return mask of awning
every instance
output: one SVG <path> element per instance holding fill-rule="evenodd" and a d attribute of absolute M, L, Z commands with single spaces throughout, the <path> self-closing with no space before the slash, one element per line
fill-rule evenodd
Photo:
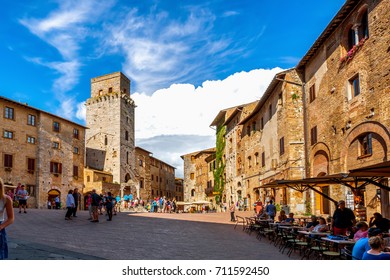
<path fill-rule="evenodd" d="M 358 177 L 372 177 L 370 176 L 377 177 L 390 177 L 390 161 L 386 161 L 381 163 L 361 168 L 350 170 L 349 176 Z"/>
<path fill-rule="evenodd" d="M 316 177 L 293 180 L 276 180 L 256 188 L 254 189 L 265 188 L 288 187 L 300 192 L 303 192 L 310 189 L 337 204 L 338 202 L 314 187 L 319 187 L 334 184 L 340 184 L 350 188 L 354 193 L 359 190 L 364 189 L 367 185 L 372 184 L 380 188 L 390 191 L 390 187 L 379 182 L 384 178 L 390 178 L 390 161 L 380 163 L 362 168 L 354 169 L 347 173 L 342 173 Z"/>
<path fill-rule="evenodd" d="M 208 204 L 212 203 L 208 201 L 194 201 L 196 202 L 192 202 L 192 204 L 199 205 Z"/>

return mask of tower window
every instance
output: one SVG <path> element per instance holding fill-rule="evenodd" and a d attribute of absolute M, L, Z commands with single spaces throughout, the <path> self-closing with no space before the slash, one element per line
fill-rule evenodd
<path fill-rule="evenodd" d="M 113 91 L 112 87 L 111 87 L 108 89 L 108 93 L 112 93 Z"/>

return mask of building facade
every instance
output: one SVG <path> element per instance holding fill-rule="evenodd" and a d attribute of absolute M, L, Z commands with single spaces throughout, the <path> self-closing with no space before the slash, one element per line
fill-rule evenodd
<path fill-rule="evenodd" d="M 389 131 L 390 121 L 390 87 L 390 72 L 389 45 L 390 37 L 389 26 L 390 10 L 388 6 L 389 1 L 347 1 L 296 67 L 305 81 L 305 111 L 307 123 L 306 133 L 308 136 L 306 148 L 307 158 L 307 177 L 314 177 L 347 172 L 352 169 L 363 167 L 389 160 L 390 135 Z M 365 205 L 367 211 L 366 216 L 370 217 L 375 212 L 380 212 L 389 218 L 390 214 L 388 191 L 380 190 L 373 185 L 369 185 L 360 191 L 354 193 L 347 187 L 340 185 L 332 185 L 321 188 L 327 193 L 336 198 L 342 198 L 347 200 L 347 206 L 353 209 L 357 205 Z M 312 194 L 312 202 L 316 213 L 329 214 L 334 210 L 334 206 L 320 196 Z M 386 178 L 383 183 L 388 184 Z"/>
<path fill-rule="evenodd" d="M 63 205 L 69 189 L 79 188 L 81 191 L 84 187 L 84 162 L 85 140 L 85 127 L 54 115 L 18 102 L 0 96 L 0 104 L 3 114 L 0 123 L 2 130 L 2 136 L 0 140 L 0 146 L 2 158 L 0 176 L 7 185 L 16 185 L 20 183 L 25 185 L 29 194 L 28 207 L 47 208 L 47 201 L 51 201 L 58 195 Z"/>

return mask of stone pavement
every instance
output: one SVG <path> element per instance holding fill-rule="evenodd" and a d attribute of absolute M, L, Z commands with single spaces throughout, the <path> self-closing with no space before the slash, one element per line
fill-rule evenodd
<path fill-rule="evenodd" d="M 87 211 L 79 211 L 78 216 L 70 221 L 64 220 L 65 210 L 29 209 L 27 214 L 15 212 L 15 223 L 7 228 L 9 243 L 9 259 L 14 260 L 96 260 L 100 259 L 117 260 L 227 260 L 254 260 L 258 259 L 269 260 L 280 260 L 299 259 L 298 254 L 293 254 L 291 258 L 279 252 L 267 239 L 257 240 L 254 235 L 248 235 L 238 227 L 234 230 L 234 224 L 229 221 L 230 213 L 184 214 L 142 213 L 118 213 L 111 222 L 107 221 L 105 215 L 100 215 L 100 223 L 89 223 Z M 242 216 L 253 214 L 248 212 L 238 212 Z"/>

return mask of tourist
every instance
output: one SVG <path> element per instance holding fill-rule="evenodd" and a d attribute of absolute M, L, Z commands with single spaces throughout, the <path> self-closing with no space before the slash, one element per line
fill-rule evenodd
<path fill-rule="evenodd" d="M 350 230 L 355 223 L 356 222 L 354 212 L 350 209 L 345 207 L 345 202 L 344 200 L 340 200 L 338 204 L 338 208 L 335 210 L 332 218 L 332 222 L 333 234 L 336 235 L 345 235 L 347 234 L 347 230 Z"/>
<path fill-rule="evenodd" d="M 364 237 L 359 239 L 354 245 L 352 249 L 352 259 L 355 260 L 361 260 L 363 256 L 363 254 L 369 250 L 370 250 L 369 242 L 369 238 L 376 236 L 381 236 L 381 234 L 382 234 L 380 230 L 375 228 L 370 228 L 368 231 L 368 237 Z"/>
<path fill-rule="evenodd" d="M 92 215 L 93 217 L 91 221 L 89 222 L 93 222 L 95 223 L 99 222 L 99 217 L 98 208 L 101 202 L 102 198 L 97 194 L 95 189 L 92 190 L 91 199 L 91 205 Z"/>
<path fill-rule="evenodd" d="M 59 196 L 56 196 L 55 199 L 55 207 L 56 209 L 60 209 L 60 201 Z"/>
<path fill-rule="evenodd" d="M 308 230 L 312 229 L 319 224 L 318 218 L 314 215 L 312 215 L 311 218 L 311 222 L 307 223 L 306 228 L 306 229 L 310 229 Z M 326 220 L 325 223 L 326 225 Z"/>
<path fill-rule="evenodd" d="M 231 202 L 230 209 L 229 207 L 231 218 L 231 222 L 235 222 L 235 206 L 234 202 Z"/>
<path fill-rule="evenodd" d="M 369 227 L 367 223 L 363 221 L 356 223 L 356 228 L 357 230 L 354 235 L 353 239 L 356 241 L 357 241 L 362 238 L 367 237 L 368 237 L 368 231 Z"/>
<path fill-rule="evenodd" d="M 19 213 L 21 213 L 22 208 L 24 209 L 24 213 L 28 213 L 26 211 L 26 207 L 27 203 L 28 193 L 25 189 L 25 186 L 23 185 L 22 184 L 19 190 L 18 189 L 17 195 L 19 202 Z"/>
<path fill-rule="evenodd" d="M 13 202 L 10 196 L 6 195 L 5 192 L 5 187 L 2 179 L 0 177 L 0 259 L 7 259 L 8 257 L 8 247 L 7 236 L 5 228 L 12 224 L 14 221 L 14 219 Z"/>
<path fill-rule="evenodd" d="M 371 249 L 369 250 L 363 254 L 363 260 L 390 260 L 390 253 L 388 252 L 383 252 L 384 246 L 385 248 L 385 243 L 383 239 L 379 236 L 374 236 L 376 237 L 371 237 L 368 242 Z"/>
<path fill-rule="evenodd" d="M 273 200 L 270 200 L 268 205 L 267 205 L 265 210 L 267 214 L 271 220 L 275 220 L 274 219 L 276 215 L 276 210 L 277 212 L 275 205 L 273 204 Z"/>
<path fill-rule="evenodd" d="M 75 188 L 73 192 L 74 201 L 75 203 L 75 207 L 73 209 L 73 214 L 72 212 L 73 217 L 77 217 L 77 212 L 80 199 L 80 195 L 81 196 L 79 192 L 78 193 L 78 188 Z"/>
<path fill-rule="evenodd" d="M 111 192 L 108 192 L 106 198 L 105 202 L 105 206 L 108 217 L 107 221 L 112 221 L 112 217 L 113 211 L 112 212 L 113 206 L 113 201 L 115 200 L 112 196 Z"/>
<path fill-rule="evenodd" d="M 295 220 L 294 217 L 294 212 L 293 214 L 292 212 L 288 214 L 288 218 L 284 221 L 287 223 L 293 224 Z"/>
<path fill-rule="evenodd" d="M 388 232 L 389 230 L 390 225 L 389 223 L 390 221 L 382 216 L 380 213 L 377 212 L 373 214 L 373 217 L 371 217 L 369 223 L 369 227 L 374 227 L 374 226 L 379 229 L 383 232 Z"/>
<path fill-rule="evenodd" d="M 287 218 L 287 216 L 284 210 L 281 210 L 278 217 L 278 221 L 281 222 L 285 222 Z"/>
<path fill-rule="evenodd" d="M 69 190 L 66 199 L 66 203 L 67 211 L 65 216 L 65 220 L 71 220 L 71 216 L 73 212 L 73 208 L 75 207 L 75 203 L 73 194 L 73 190 Z"/>
<path fill-rule="evenodd" d="M 87 196 L 85 203 L 86 203 L 86 209 L 87 207 L 89 214 L 89 216 L 88 220 L 92 220 L 93 219 L 92 210 L 91 202 L 92 202 L 91 194 L 89 193 Z"/>

